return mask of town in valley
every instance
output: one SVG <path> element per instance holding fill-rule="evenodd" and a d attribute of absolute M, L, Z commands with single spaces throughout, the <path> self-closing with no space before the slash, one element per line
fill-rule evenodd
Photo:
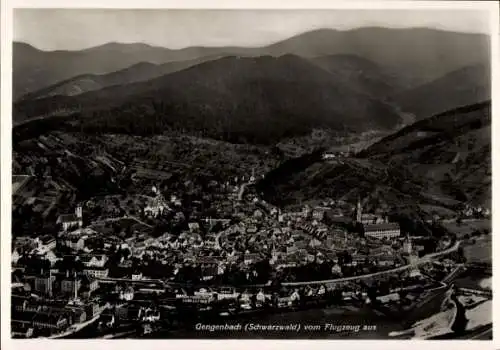
<path fill-rule="evenodd" d="M 324 29 L 309 31 L 265 47 L 207 47 L 177 50 L 143 44 L 111 43 L 80 51 L 39 50 L 20 39 L 14 43 L 14 95 L 13 116 L 11 280 L 11 334 L 13 338 L 87 339 L 138 338 L 145 339 L 192 338 L 457 339 L 492 339 L 491 191 L 491 108 L 489 90 L 489 36 L 425 28 L 361 28 L 349 30 Z M 429 54 L 410 42 L 430 42 Z M 384 46 L 388 41 L 402 46 L 395 52 Z"/>

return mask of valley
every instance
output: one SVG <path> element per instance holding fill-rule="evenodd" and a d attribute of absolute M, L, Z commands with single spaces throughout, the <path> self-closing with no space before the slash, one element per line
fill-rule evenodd
<path fill-rule="evenodd" d="M 491 304 L 491 287 L 466 284 L 472 274 L 486 280 L 491 276 L 492 124 L 489 35 L 428 28 L 364 27 L 343 30 L 329 28 L 309 30 L 260 46 L 192 46 L 174 49 L 149 44 L 112 42 L 79 50 L 43 51 L 28 43 L 14 42 L 12 132 L 12 335 L 27 338 L 117 338 L 228 337 L 200 324 L 226 321 L 237 328 L 241 322 L 255 322 L 242 338 L 290 337 L 291 333 L 268 331 L 256 322 L 294 321 L 293 337 L 317 338 L 460 337 L 488 335 L 491 319 L 477 320 L 477 313 Z M 329 322 L 359 322 L 368 320 L 374 324 L 334 327 Z M 305 319 L 313 323 L 306 332 L 295 331 Z"/>

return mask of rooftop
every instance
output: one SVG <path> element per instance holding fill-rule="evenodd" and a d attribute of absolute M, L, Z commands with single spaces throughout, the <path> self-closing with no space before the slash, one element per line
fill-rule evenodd
<path fill-rule="evenodd" d="M 372 224 L 364 225 L 364 228 L 365 232 L 376 231 L 384 231 L 395 230 L 399 230 L 400 228 L 398 223 L 382 223 L 380 224 Z"/>
<path fill-rule="evenodd" d="M 77 216 L 74 214 L 64 214 L 59 216 L 59 221 L 62 222 L 75 222 L 79 220 Z"/>

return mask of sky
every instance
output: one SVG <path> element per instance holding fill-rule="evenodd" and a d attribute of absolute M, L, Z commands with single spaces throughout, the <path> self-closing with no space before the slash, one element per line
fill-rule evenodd
<path fill-rule="evenodd" d="M 307 31 L 322 28 L 329 28 L 343 30 L 369 26 L 377 26 L 393 28 L 416 27 L 427 27 L 445 30 L 479 33 L 489 33 L 488 13 L 480 10 L 454 10 L 450 9 L 428 10 L 302 10 L 130 10 L 105 9 L 14 9 L 14 40 L 28 43 L 42 50 L 78 50 L 111 42 L 120 42 L 124 43 L 141 42 L 156 46 L 178 49 L 191 46 L 238 46 L 255 47 L 270 44 Z"/>

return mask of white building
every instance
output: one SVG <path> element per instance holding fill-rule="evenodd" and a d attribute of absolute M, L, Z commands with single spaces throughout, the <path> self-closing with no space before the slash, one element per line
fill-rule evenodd
<path fill-rule="evenodd" d="M 119 298 L 121 300 L 131 301 L 134 297 L 134 290 L 132 287 L 128 287 L 125 289 L 120 291 Z"/>
<path fill-rule="evenodd" d="M 59 216 L 56 223 L 61 224 L 64 231 L 66 231 L 72 228 L 79 227 L 81 228 L 83 224 L 82 206 L 78 206 L 75 210 L 75 214 L 64 214 Z"/>
<path fill-rule="evenodd" d="M 91 276 L 95 278 L 105 278 L 108 276 L 109 270 L 108 268 L 102 267 L 87 267 L 84 269 L 84 273 L 89 276 Z"/>
<path fill-rule="evenodd" d="M 147 205 L 144 209 L 144 213 L 146 216 L 153 217 L 157 217 L 165 212 L 170 209 L 161 194 L 158 194 L 157 196 L 148 201 Z"/>
<path fill-rule="evenodd" d="M 401 233 L 400 230 L 399 224 L 395 223 L 385 223 L 381 224 L 374 224 L 364 225 L 365 236 L 379 239 L 399 237 Z"/>
<path fill-rule="evenodd" d="M 16 265 L 21 256 L 19 253 L 18 249 L 14 249 L 14 250 L 11 255 L 11 260 L 12 264 Z"/>

